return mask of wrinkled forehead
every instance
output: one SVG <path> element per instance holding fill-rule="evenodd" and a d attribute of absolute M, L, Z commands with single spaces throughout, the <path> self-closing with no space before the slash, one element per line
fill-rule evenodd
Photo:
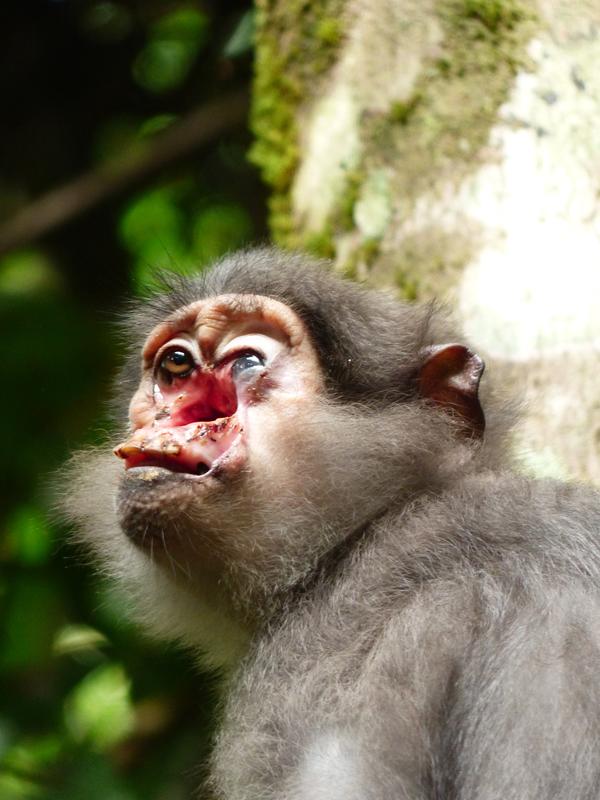
<path fill-rule="evenodd" d="M 297 349 L 307 338 L 307 329 L 297 314 L 282 302 L 262 295 L 248 294 L 225 294 L 194 301 L 179 308 L 153 329 L 143 345 L 142 353 L 144 364 L 149 364 L 157 351 L 166 341 L 183 333 L 193 336 L 198 342 L 204 352 L 210 354 L 229 340 L 247 333 L 261 333 L 284 342 L 291 349 Z"/>

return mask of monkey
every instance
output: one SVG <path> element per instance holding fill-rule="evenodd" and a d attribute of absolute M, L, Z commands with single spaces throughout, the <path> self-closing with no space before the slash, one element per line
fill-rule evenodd
<path fill-rule="evenodd" d="M 507 800 L 600 798 L 600 496 L 590 487 L 525 477 L 514 463 L 510 434 L 513 418 L 482 377 L 484 363 L 438 306 L 406 303 L 333 274 L 329 264 L 266 247 L 230 254 L 199 275 L 170 279 L 164 290 L 127 310 L 128 348 L 113 407 L 120 426 L 109 446 L 77 454 L 70 465 L 63 507 L 92 556 L 132 598 L 139 622 L 155 635 L 182 643 L 223 675 L 223 708 L 209 768 L 208 791 L 221 800 Z"/>

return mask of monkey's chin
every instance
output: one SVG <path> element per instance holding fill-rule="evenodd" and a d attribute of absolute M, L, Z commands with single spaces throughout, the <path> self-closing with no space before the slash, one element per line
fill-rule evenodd
<path fill-rule="evenodd" d="M 174 555 L 196 537 L 199 524 L 199 517 L 212 516 L 208 509 L 213 510 L 223 502 L 223 495 L 231 491 L 232 485 L 246 463 L 246 449 L 243 441 L 239 441 L 208 469 L 201 474 L 196 474 L 161 464 L 146 464 L 124 470 L 117 493 L 116 508 L 120 526 L 126 536 L 133 544 L 159 558 L 163 551 L 168 556 Z"/>

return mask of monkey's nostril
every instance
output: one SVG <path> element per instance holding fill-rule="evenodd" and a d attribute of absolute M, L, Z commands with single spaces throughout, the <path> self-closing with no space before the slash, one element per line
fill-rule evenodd
<path fill-rule="evenodd" d="M 205 474 L 210 470 L 209 466 L 204 463 L 200 462 L 196 465 L 196 474 L 201 475 Z"/>

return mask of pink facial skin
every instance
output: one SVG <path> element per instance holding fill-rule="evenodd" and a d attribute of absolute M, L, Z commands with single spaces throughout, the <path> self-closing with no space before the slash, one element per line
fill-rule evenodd
<path fill-rule="evenodd" d="M 183 378 L 175 378 L 170 385 L 161 385 L 160 377 L 156 377 L 153 394 L 156 410 L 151 424 L 138 427 L 130 439 L 115 449 L 115 454 L 124 459 L 126 468 L 141 466 L 161 466 L 172 470 L 195 474 L 203 474 L 209 471 L 213 465 L 232 445 L 241 432 L 241 426 L 236 414 L 238 407 L 236 388 L 231 377 L 231 361 L 219 369 L 208 372 L 198 366 L 190 376 Z"/>
<path fill-rule="evenodd" d="M 115 449 L 115 454 L 125 462 L 125 469 L 159 467 L 197 477 L 223 470 L 238 471 L 246 461 L 249 431 L 253 421 L 252 409 L 271 399 L 275 404 L 313 393 L 321 388 L 319 367 L 302 323 L 290 309 L 275 300 L 251 295 L 229 295 L 192 303 L 153 331 L 143 349 L 143 378 L 130 406 L 131 436 Z M 191 367 L 184 375 L 171 374 L 165 367 L 165 358 L 176 349 L 189 355 Z"/>

